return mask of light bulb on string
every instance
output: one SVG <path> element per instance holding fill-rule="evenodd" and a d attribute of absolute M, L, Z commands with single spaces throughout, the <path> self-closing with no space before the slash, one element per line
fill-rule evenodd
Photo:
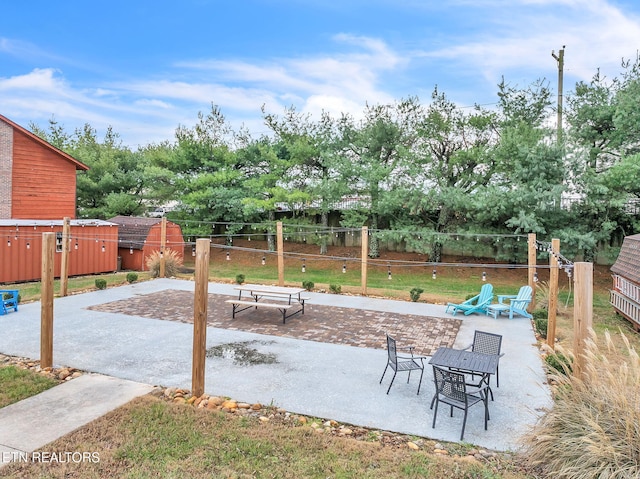
<path fill-rule="evenodd" d="M 103 243 L 101 249 L 101 250 L 103 253 L 107 250 L 106 249 L 104 242 Z"/>
<path fill-rule="evenodd" d="M 342 269 L 342 273 L 346 273 L 346 260 L 343 264 Z"/>
<path fill-rule="evenodd" d="M 486 282 L 487 278 L 487 273 L 484 271 L 483 270 L 482 277 L 482 281 L 485 282 Z"/>
<path fill-rule="evenodd" d="M 301 272 L 304 273 L 306 272 L 306 268 L 305 259 L 303 259 L 302 262 Z"/>
<path fill-rule="evenodd" d="M 437 276 L 437 274 L 436 269 L 433 269 L 432 274 L 432 279 L 435 280 Z"/>
<path fill-rule="evenodd" d="M 27 242 L 26 244 L 26 248 L 29 249 L 30 249 L 30 242 Z"/>
<path fill-rule="evenodd" d="M 230 261 L 230 253 L 228 250 L 226 253 L 226 260 L 229 261 Z"/>
<path fill-rule="evenodd" d="M 194 247 L 196 246 L 192 247 L 192 257 L 195 257 L 196 255 L 196 247 Z"/>
<path fill-rule="evenodd" d="M 537 283 L 538 281 L 538 274 L 536 270 L 533 275 L 533 279 L 534 283 Z"/>
<path fill-rule="evenodd" d="M 129 249 L 129 254 L 132 255 L 133 255 L 133 248 L 131 245 Z"/>
<path fill-rule="evenodd" d="M 388 279 L 391 280 L 392 280 L 392 276 L 391 269 L 390 265 L 388 265 Z"/>
<path fill-rule="evenodd" d="M 266 263 L 266 258 L 267 257 L 263 256 L 261 262 L 262 265 L 265 265 Z"/>
<path fill-rule="evenodd" d="M 78 241 L 76 240 L 74 248 L 76 250 L 78 250 L 79 244 L 78 246 Z"/>
<path fill-rule="evenodd" d="M 11 245 L 11 241 L 9 237 L 7 241 L 7 246 L 10 247 Z"/>

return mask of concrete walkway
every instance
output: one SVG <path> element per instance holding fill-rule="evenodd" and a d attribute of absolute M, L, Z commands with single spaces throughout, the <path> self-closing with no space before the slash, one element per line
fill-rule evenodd
<path fill-rule="evenodd" d="M 242 343 L 260 353 L 274 355 L 278 361 L 273 364 L 239 365 L 230 357 L 206 359 L 206 392 L 212 395 L 228 396 L 241 401 L 276 405 L 294 413 L 330 419 L 350 424 L 448 441 L 459 440 L 462 417 L 459 412 L 450 418 L 447 411 L 439 412 L 435 430 L 431 426 L 433 414 L 429 407 L 433 389 L 430 367 L 426 367 L 420 395 L 416 395 L 418 375 L 413 375 L 408 385 L 404 375 L 398 375 L 389 395 L 385 394 L 390 379 L 389 372 L 380 386 L 379 381 L 386 362 L 386 350 L 375 349 L 257 334 L 220 328 L 207 328 L 207 348 L 232 343 Z M 88 421 L 140 394 L 145 394 L 153 384 L 191 389 L 193 326 L 186 323 L 89 310 L 91 306 L 167 290 L 193 291 L 194 283 L 190 281 L 160 279 L 56 299 L 54 306 L 54 363 L 99 374 L 76 379 L 47 393 L 59 399 L 42 401 L 52 410 L 75 394 L 72 388 L 88 384 L 104 402 L 104 408 L 88 411 L 83 417 Z M 476 329 L 503 334 L 503 356 L 500 365 L 500 388 L 494 387 L 495 401 L 490 404 L 491 418 L 488 431 L 484 431 L 482 408 L 470 410 L 464 441 L 494 450 L 518 450 L 520 439 L 536 421 L 543 410 L 552 404 L 530 320 L 475 316 L 464 317 L 454 346 L 463 348 L 471 343 Z M 38 359 L 40 349 L 40 303 L 21 305 L 19 312 L 0 316 L 0 353 Z M 423 316 L 450 317 L 443 306 L 354 296 L 311 293 L 309 304 L 345 307 Z M 0 444 L 12 449 L 37 448 L 70 430 L 51 425 L 56 433 L 44 433 L 41 425 L 65 414 L 44 412 L 22 436 L 34 438 L 26 445 L 16 438 L 12 424 L 19 423 L 25 409 L 19 404 L 0 410 Z M 236 294 L 231 284 L 209 283 L 209 294 Z M 116 405 L 109 403 L 107 389 L 124 391 Z M 76 416 L 80 404 L 69 411 Z M 111 381 L 96 380 L 107 375 Z M 230 309 L 215 314 L 231 314 Z M 349 321 L 347 316 L 335 321 Z"/>

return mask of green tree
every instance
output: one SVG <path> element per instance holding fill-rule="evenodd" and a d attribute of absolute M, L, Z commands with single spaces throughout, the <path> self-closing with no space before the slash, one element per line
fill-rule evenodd
<path fill-rule="evenodd" d="M 342 117 L 338 124 L 341 146 L 335 163 L 337 171 L 351 186 L 352 194 L 369 199 L 368 207 L 360 207 L 343 211 L 343 224 L 349 227 L 358 227 L 368 223 L 370 229 L 374 232 L 369 243 L 369 257 L 379 257 L 379 245 L 376 230 L 387 227 L 392 220 L 388 209 L 401 189 L 407 189 L 414 181 L 411 177 L 410 161 L 413 157 L 411 151 L 417 138 L 416 126 L 421 114 L 421 107 L 415 97 L 392 104 L 367 106 L 362 120 L 357 123 L 347 116 Z"/>
<path fill-rule="evenodd" d="M 264 114 L 265 123 L 272 131 L 281 148 L 286 151 L 286 156 L 291 160 L 283 180 L 290 190 L 300 192 L 296 195 L 290 195 L 290 199 L 297 202 L 290 205 L 295 213 L 295 207 L 302 207 L 304 212 L 310 211 L 319 212 L 322 229 L 326 231 L 329 225 L 329 213 L 350 189 L 337 170 L 335 163 L 336 153 L 337 131 L 335 122 L 329 114 L 323 112 L 318 122 L 312 122 L 309 115 L 300 114 L 295 109 L 289 108 L 281 118 L 273 114 Z M 322 234 L 319 239 L 320 245 L 320 254 L 327 254 L 327 234 Z"/>

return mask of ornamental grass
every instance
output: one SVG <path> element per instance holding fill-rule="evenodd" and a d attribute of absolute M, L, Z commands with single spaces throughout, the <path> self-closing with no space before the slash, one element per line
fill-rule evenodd
<path fill-rule="evenodd" d="M 165 270 L 165 277 L 173 277 L 178 274 L 182 263 L 181 259 L 178 253 L 172 249 L 168 249 L 164 252 Z M 152 277 L 158 277 L 160 273 L 160 267 L 161 255 L 159 251 L 155 251 L 146 259 L 146 265 Z"/>
<path fill-rule="evenodd" d="M 609 333 L 605 332 L 606 352 L 599 347 L 595 333 L 591 331 L 591 337 L 587 341 L 582 374 L 579 378 L 568 370 L 550 375 L 555 397 L 554 405 L 526 439 L 525 454 L 532 465 L 546 476 L 558 479 L 628 479 L 640 477 L 640 360 L 638 354 L 630 344 L 627 337 L 621 334 L 625 347 L 621 353 L 617 351 Z"/>

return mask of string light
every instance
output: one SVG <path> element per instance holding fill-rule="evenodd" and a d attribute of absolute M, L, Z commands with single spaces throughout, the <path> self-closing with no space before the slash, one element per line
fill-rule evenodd
<path fill-rule="evenodd" d="M 11 245 L 11 241 L 9 237 L 7 241 L 7 246 L 10 247 Z"/>
<path fill-rule="evenodd" d="M 485 282 L 486 282 L 487 278 L 487 273 L 484 271 L 483 270 L 482 277 L 482 281 Z"/>
<path fill-rule="evenodd" d="M 230 261 L 230 253 L 228 250 L 226 253 L 226 260 L 229 261 Z"/>
<path fill-rule="evenodd" d="M 533 275 L 533 279 L 534 283 L 537 283 L 538 281 L 538 274 L 536 270 Z"/>
<path fill-rule="evenodd" d="M 101 250 L 103 253 L 107 250 L 106 249 L 104 242 L 103 243 L 101 249 Z"/>
<path fill-rule="evenodd" d="M 263 256 L 261 262 L 262 265 L 264 266 L 266 263 L 266 256 Z"/>
<path fill-rule="evenodd" d="M 29 249 L 30 249 L 30 244 L 28 241 L 26 244 L 26 248 Z"/>
<path fill-rule="evenodd" d="M 301 272 L 304 273 L 306 272 L 306 268 L 305 259 L 303 259 L 302 262 Z"/>
<path fill-rule="evenodd" d="M 433 269 L 432 274 L 432 279 L 435 280 L 437 276 L 437 274 L 436 269 Z"/>
<path fill-rule="evenodd" d="M 342 273 L 346 273 L 346 260 L 343 264 L 342 269 Z"/>
<path fill-rule="evenodd" d="M 194 257 L 196 256 L 196 248 L 194 245 L 192 248 L 192 253 L 191 251 L 192 257 Z"/>
<path fill-rule="evenodd" d="M 129 250 L 129 254 L 132 255 L 133 253 L 133 247 L 131 246 Z"/>
<path fill-rule="evenodd" d="M 388 265 L 388 279 L 391 280 L 392 280 L 392 276 L 391 269 L 390 265 Z"/>

